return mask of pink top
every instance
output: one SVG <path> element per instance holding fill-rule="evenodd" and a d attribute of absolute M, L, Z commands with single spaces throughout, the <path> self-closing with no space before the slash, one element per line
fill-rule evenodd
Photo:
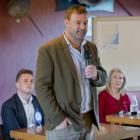
<path fill-rule="evenodd" d="M 130 100 L 128 95 L 126 94 L 121 95 L 119 100 L 118 100 L 109 94 L 108 91 L 104 90 L 105 91 L 100 92 L 98 98 L 99 96 L 99 119 L 101 123 L 106 123 L 106 115 L 116 114 L 117 113 L 123 110 L 123 111 L 128 112 L 130 109 Z"/>

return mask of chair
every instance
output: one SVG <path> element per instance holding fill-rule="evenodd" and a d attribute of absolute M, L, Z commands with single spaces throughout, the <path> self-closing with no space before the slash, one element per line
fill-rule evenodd
<path fill-rule="evenodd" d="M 3 129 L 3 125 L 1 123 L 0 125 L 0 140 L 3 140 L 3 134 L 2 130 L 3 130 L 2 127 Z"/>

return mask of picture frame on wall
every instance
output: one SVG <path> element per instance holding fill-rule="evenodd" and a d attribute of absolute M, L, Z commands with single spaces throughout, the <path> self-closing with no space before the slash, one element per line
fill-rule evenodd
<path fill-rule="evenodd" d="M 139 55 L 140 49 L 139 45 L 140 41 L 139 37 L 140 33 L 140 27 L 139 29 L 140 21 L 140 17 L 136 16 L 130 16 L 132 17 L 125 16 L 121 16 L 123 17 L 98 17 L 94 18 L 93 23 L 94 29 L 93 31 L 94 41 L 98 49 L 100 56 L 101 61 L 107 71 L 109 71 L 112 67 L 116 67 L 120 68 L 124 70 L 127 78 L 127 87 L 140 87 L 140 79 L 138 76 L 140 71 L 140 67 L 138 65 L 137 67 L 137 62 L 139 59 Z"/>
<path fill-rule="evenodd" d="M 102 11 L 113 12 L 114 10 L 114 0 L 55 0 L 56 6 L 55 11 L 61 11 L 67 9 L 69 6 L 74 5 L 81 5 L 86 7 L 88 11 Z"/>

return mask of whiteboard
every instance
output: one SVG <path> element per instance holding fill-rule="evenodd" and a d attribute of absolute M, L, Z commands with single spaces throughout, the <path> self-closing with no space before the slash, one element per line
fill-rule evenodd
<path fill-rule="evenodd" d="M 92 28 L 93 34 L 93 39 L 98 48 L 101 61 L 102 64 L 108 72 L 109 72 L 111 68 L 117 67 L 121 69 L 122 69 L 126 76 L 127 84 L 127 88 L 136 90 L 140 90 L 140 17 L 96 17 L 98 18 L 93 18 L 92 22 L 93 24 L 93 30 Z"/>

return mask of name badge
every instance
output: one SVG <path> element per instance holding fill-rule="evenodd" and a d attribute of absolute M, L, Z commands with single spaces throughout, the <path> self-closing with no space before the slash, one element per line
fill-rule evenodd
<path fill-rule="evenodd" d="M 42 116 L 40 111 L 39 110 L 35 110 L 34 118 L 36 123 L 36 125 L 41 125 L 42 120 Z"/>

